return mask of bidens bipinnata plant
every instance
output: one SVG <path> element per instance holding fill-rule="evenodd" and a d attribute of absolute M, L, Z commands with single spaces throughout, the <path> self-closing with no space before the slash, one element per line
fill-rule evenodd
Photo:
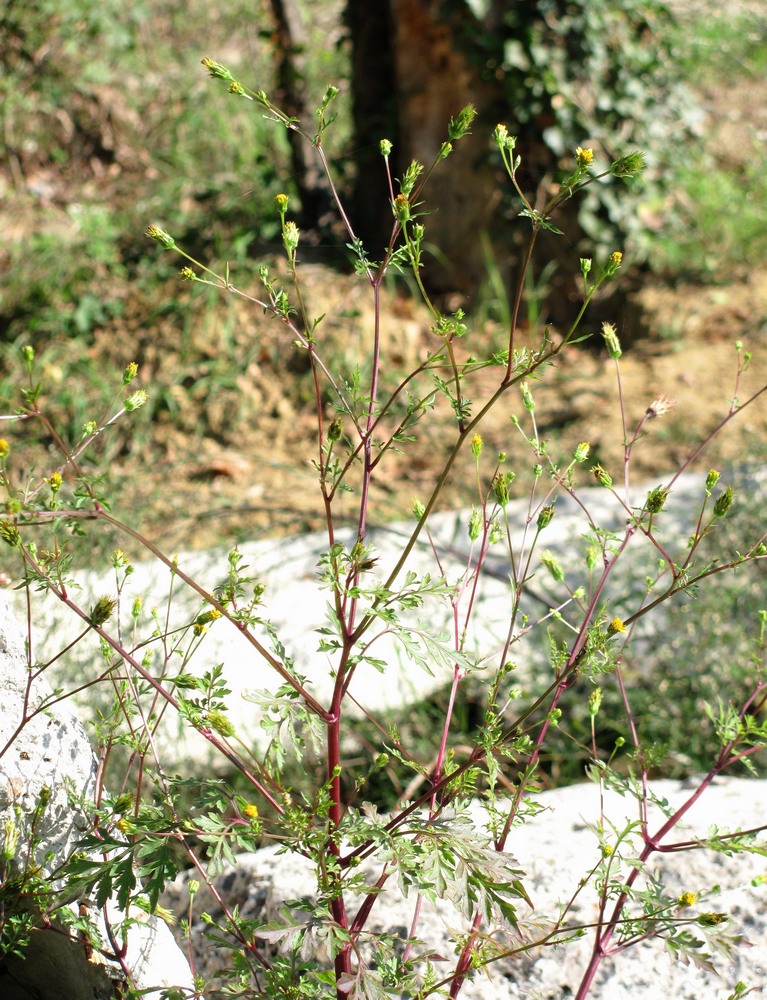
<path fill-rule="evenodd" d="M 713 469 L 701 490 L 694 532 L 681 538 L 667 515 L 678 473 L 640 497 L 631 479 L 632 453 L 672 404 L 665 396 L 650 403 L 637 426 L 629 426 L 621 395 L 623 466 L 605 469 L 584 440 L 568 457 L 553 453 L 536 422 L 536 394 L 546 391 L 546 369 L 573 356 L 564 349 L 589 335 L 581 327 L 590 302 L 623 264 L 620 249 L 600 261 L 581 258 L 582 304 L 570 329 L 523 344 L 519 319 L 533 247 L 541 230 L 555 232 L 558 206 L 596 181 L 634 176 L 645 164 L 635 151 L 603 165 L 592 148 L 576 148 L 571 171 L 537 208 L 523 189 L 515 137 L 500 123 L 492 136 L 528 232 L 504 347 L 489 352 L 461 310 L 446 315 L 430 299 L 426 283 L 427 181 L 471 129 L 474 108 L 457 113 L 432 164 L 411 163 L 397 181 L 390 170 L 391 142 L 380 141 L 393 219 L 389 244 L 381 251 L 362 245 L 337 193 L 323 144 L 338 91 L 327 88 L 312 133 L 210 59 L 203 61 L 210 74 L 276 124 L 305 135 L 327 175 L 357 273 L 369 287 L 374 309 L 369 349 L 351 370 L 338 371 L 323 349 L 323 320 L 307 313 L 301 278 L 301 238 L 285 194 L 276 197 L 289 278 L 262 265 L 260 290 L 248 291 L 186 253 L 163 228 L 151 224 L 146 235 L 185 260 L 183 278 L 241 296 L 283 328 L 286 349 L 305 353 L 313 381 L 316 429 L 310 452 L 328 539 L 317 569 L 317 585 L 327 594 L 327 619 L 317 631 L 317 662 L 295 662 L 268 618 L 269 592 L 233 549 L 222 585 L 208 592 L 174 559 L 116 518 L 81 464 L 82 453 L 119 417 L 141 405 L 145 390 L 132 391 L 137 366 L 128 363 L 116 404 L 75 442 L 64 441 L 46 415 L 33 351 L 23 353 L 27 374 L 14 419 L 37 423 L 60 453 L 47 475 L 14 489 L 12 438 L 0 447 L 7 498 L 0 534 L 17 558 L 34 617 L 34 590 L 52 593 L 99 639 L 101 663 L 75 685 L 111 689 L 112 705 L 95 727 L 101 764 L 96 799 L 83 804 L 92 826 L 66 870 L 68 900 L 80 894 L 156 910 L 163 887 L 183 866 L 192 867 L 189 915 L 200 887 L 238 854 L 270 841 L 310 862 L 317 879 L 312 898 L 288 901 L 270 922 L 247 919 L 219 898 L 225 920 L 207 931 L 232 957 L 214 984 L 198 972 L 196 996 L 351 998 L 458 996 L 468 980 L 495 963 L 586 938 L 591 946 L 574 995 L 587 997 L 602 959 L 654 937 L 663 937 L 672 953 L 705 966 L 738 943 L 724 913 L 710 911 L 699 892 L 670 893 L 650 868 L 654 853 L 706 847 L 723 852 L 762 851 L 756 831 L 714 834 L 708 842 L 674 842 L 675 826 L 718 774 L 749 767 L 766 742 L 765 611 L 756 622 L 746 697 L 711 706 L 710 765 L 682 803 L 657 802 L 649 778 L 663 764 L 657 747 L 644 744 L 626 663 L 637 624 L 677 597 L 691 598 L 705 580 L 764 559 L 767 550 L 761 529 L 726 560 L 711 560 L 706 545 L 738 498 Z M 535 911 L 536 888 L 506 848 L 510 831 L 535 812 L 539 778 L 552 736 L 564 730 L 573 704 L 585 704 L 592 737 L 571 737 L 592 780 L 635 798 L 637 820 L 616 826 L 607 814 L 595 817 L 593 866 L 573 873 L 571 891 L 555 913 Z M 115 591 L 88 607 L 78 604 L 67 536 L 103 524 L 124 533 L 126 551 L 147 549 L 166 566 L 176 588 L 187 586 L 199 596 L 198 610 L 179 627 L 169 628 L 171 595 L 166 611 L 121 599 L 133 564 L 121 549 L 114 554 Z M 351 683 L 361 673 L 393 669 L 378 651 L 383 636 L 393 637 L 409 663 L 450 678 L 449 704 L 428 756 L 417 753 Z M 453 415 L 443 458 L 427 495 L 412 499 L 412 521 L 395 562 L 383 571 L 368 536 L 393 454 L 404 452 L 444 401 Z M 226 627 L 237 629 L 282 681 L 277 691 L 254 695 L 262 710 L 261 735 L 238 731 L 230 716 L 225 667 L 196 670 L 194 652 Z M 381 334 L 382 284 L 391 270 L 408 271 L 431 316 L 432 350 L 391 390 L 383 388 L 389 362 Z M 449 478 L 459 474 L 476 482 L 476 502 L 467 516 L 465 565 L 458 575 L 444 570 L 436 542 L 432 571 L 418 574 L 408 563 L 417 543 L 430 539 L 430 522 Z M 181 720 L 214 750 L 237 783 L 197 775 L 173 776 L 163 765 L 160 734 L 169 717 Z M 501 647 L 487 651 L 476 614 L 490 553 L 508 572 L 508 624 Z M 589 537 L 567 565 L 543 545 L 564 493 L 580 503 Z M 501 403 L 520 408 L 507 427 L 527 443 L 529 462 L 516 466 L 484 445 L 482 419 Z M 469 679 L 482 691 L 483 716 L 470 742 L 450 736 L 453 717 Z M 383 888 L 402 894 L 410 907 L 407 931 L 370 932 Z M 624 736 L 605 754 L 595 735 L 605 691 L 619 693 Z M 623 514 L 620 531 L 601 526 L 578 490 L 597 483 Z M 452 905 L 452 949 L 428 938 L 422 910 L 436 900 Z M 655 561 L 638 594 L 617 571 L 638 541 L 651 548 Z M 549 647 L 542 677 L 517 667 L 540 634 Z M 343 543 L 337 510 L 343 493 L 357 504 L 354 540 Z M 620 384 L 621 345 L 616 327 L 606 322 L 600 332 Z M 544 570 L 559 595 L 543 612 L 530 580 Z M 369 756 L 350 761 L 345 749 L 364 720 Z M 306 678 L 319 668 L 330 672 L 332 695 L 321 701 Z M 583 924 L 575 904 L 586 891 L 596 895 L 595 919 Z M 373 786 L 389 785 L 392 808 L 383 814 L 370 801 Z M 1 912 L 2 934 L 18 948 L 18 923 Z M 523 524 L 509 517 L 512 496 L 529 500 Z M 734 398 L 750 357 L 738 346 Z M 724 413 L 715 434 L 753 400 L 747 398 Z M 12 843 L 2 858 L 8 879 L 19 854 Z M 428 625 L 449 609 L 450 633 Z M 647 818 L 651 802 L 665 810 L 659 827 Z M 314 760 L 321 760 L 321 777 L 310 785 Z M 29 704 L 19 725 L 42 707 Z M 698 458 L 711 433 L 682 468 Z"/>

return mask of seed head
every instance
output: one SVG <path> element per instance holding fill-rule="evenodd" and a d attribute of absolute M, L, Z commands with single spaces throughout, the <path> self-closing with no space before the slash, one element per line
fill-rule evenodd
<path fill-rule="evenodd" d="M 618 361 L 622 354 L 622 350 L 615 326 L 607 322 L 603 322 L 602 327 L 602 335 L 611 358 Z"/>
<path fill-rule="evenodd" d="M 160 227 L 153 224 L 148 227 L 146 231 L 146 236 L 158 243 L 164 249 L 170 250 L 175 248 L 175 241 L 169 234 Z"/>

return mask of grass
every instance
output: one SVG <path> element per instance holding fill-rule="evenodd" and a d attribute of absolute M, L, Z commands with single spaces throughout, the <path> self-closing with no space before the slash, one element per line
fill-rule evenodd
<path fill-rule="evenodd" d="M 701 127 L 699 145 L 684 150 L 677 157 L 671 188 L 676 191 L 669 222 L 660 234 L 654 261 L 657 270 L 675 275 L 720 280 L 747 271 L 767 254 L 767 121 L 760 132 L 756 123 L 764 103 L 764 91 L 749 92 L 763 81 L 767 68 L 767 17 L 754 11 L 701 17 L 690 24 L 683 23 L 675 46 L 689 86 L 706 94 L 724 87 L 740 102 L 729 111 L 718 106 L 711 120 Z M 726 131 L 728 120 L 740 126 L 737 141 Z"/>

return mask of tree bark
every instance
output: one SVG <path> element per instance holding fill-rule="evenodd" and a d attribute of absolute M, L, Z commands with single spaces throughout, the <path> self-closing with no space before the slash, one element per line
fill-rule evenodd
<path fill-rule="evenodd" d="M 309 105 L 306 83 L 306 54 L 308 43 L 308 35 L 297 0 L 270 0 L 276 29 L 275 46 L 278 88 L 275 102 L 288 116 L 296 118 L 306 130 L 313 125 L 313 110 Z M 330 204 L 329 188 L 310 145 L 294 131 L 288 131 L 292 169 L 301 204 L 303 224 L 314 227 L 321 224 Z"/>
<path fill-rule="evenodd" d="M 392 217 L 378 143 L 382 137 L 394 142 L 393 165 L 398 178 L 414 158 L 428 168 L 447 137 L 448 122 L 467 104 L 474 104 L 480 111 L 471 136 L 462 140 L 440 166 L 425 192 L 426 241 L 440 251 L 428 266 L 428 281 L 433 291 L 474 291 L 485 272 L 481 247 L 481 233 L 490 222 L 498 202 L 496 194 L 497 167 L 491 164 L 489 135 L 495 123 L 490 123 L 487 110 L 494 105 L 493 93 L 465 56 L 455 35 L 460 21 L 456 14 L 444 15 L 442 0 L 347 0 L 346 13 L 353 50 L 352 82 L 356 159 L 359 171 L 354 194 L 355 221 L 372 257 L 378 257 L 390 233 Z M 466 7 L 464 17 L 473 17 Z"/>

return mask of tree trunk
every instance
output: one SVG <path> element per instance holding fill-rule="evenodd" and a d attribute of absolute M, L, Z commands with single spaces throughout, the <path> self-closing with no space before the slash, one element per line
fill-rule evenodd
<path fill-rule="evenodd" d="M 353 48 L 352 82 L 358 173 L 355 196 L 355 220 L 363 240 L 378 242 L 367 248 L 373 257 L 379 256 L 390 231 L 392 218 L 378 144 L 384 136 L 393 142 L 396 176 L 400 176 L 413 158 L 428 167 L 447 138 L 448 121 L 470 102 L 481 109 L 471 136 L 458 143 L 452 155 L 441 164 L 425 192 L 426 240 L 440 252 L 427 271 L 429 284 L 435 291 L 473 291 L 484 274 L 480 237 L 498 205 L 495 193 L 497 172 L 490 159 L 489 135 L 494 125 L 481 110 L 493 104 L 491 88 L 481 81 L 456 42 L 456 18 L 442 16 L 440 0 L 347 0 L 347 17 Z"/>
<path fill-rule="evenodd" d="M 276 29 L 275 48 L 278 88 L 275 102 L 286 114 L 299 120 L 304 128 L 312 128 L 313 110 L 309 105 L 306 84 L 306 56 L 308 36 L 297 0 L 270 0 Z M 293 174 L 300 198 L 304 225 L 315 227 L 321 223 L 331 203 L 328 185 L 309 144 L 294 131 L 288 131 Z"/>

